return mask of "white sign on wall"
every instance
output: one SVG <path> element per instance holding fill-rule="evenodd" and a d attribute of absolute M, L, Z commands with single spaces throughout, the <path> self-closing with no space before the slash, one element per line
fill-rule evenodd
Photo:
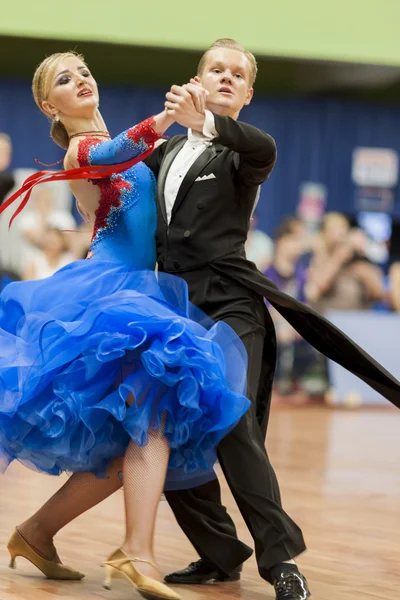
<path fill-rule="evenodd" d="M 363 187 L 369 187 L 392 188 L 396 186 L 398 182 L 399 156 L 397 152 L 391 149 L 360 147 L 353 150 L 352 175 L 353 182 L 358 186 Z"/>

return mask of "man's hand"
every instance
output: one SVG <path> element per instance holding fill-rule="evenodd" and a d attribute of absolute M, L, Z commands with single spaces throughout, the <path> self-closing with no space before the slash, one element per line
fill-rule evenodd
<path fill-rule="evenodd" d="M 195 82 L 180 86 L 174 85 L 166 95 L 167 100 L 165 106 L 168 115 L 181 125 L 202 133 L 205 119 L 205 104 L 207 93 L 202 86 Z"/>
<path fill-rule="evenodd" d="M 185 90 L 189 92 L 192 97 L 193 102 L 196 109 L 199 113 L 204 114 L 206 107 L 206 101 L 208 93 L 199 82 L 192 78 L 189 83 L 182 86 Z"/>

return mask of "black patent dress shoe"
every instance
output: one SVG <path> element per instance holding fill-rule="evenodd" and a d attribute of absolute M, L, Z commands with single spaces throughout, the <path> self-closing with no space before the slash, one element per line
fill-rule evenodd
<path fill-rule="evenodd" d="M 241 567 L 239 567 L 232 572 L 229 576 L 222 573 L 215 568 L 206 564 L 201 559 L 197 561 L 190 563 L 189 566 L 182 570 L 171 573 L 164 578 L 164 582 L 171 584 L 185 584 L 189 585 L 198 584 L 203 584 L 215 582 L 234 582 L 240 580 Z"/>
<path fill-rule="evenodd" d="M 288 571 L 281 571 L 279 578 L 274 579 L 273 583 L 276 594 L 276 600 L 307 600 L 311 595 L 308 586 L 307 581 L 304 576 L 300 573 Z"/>

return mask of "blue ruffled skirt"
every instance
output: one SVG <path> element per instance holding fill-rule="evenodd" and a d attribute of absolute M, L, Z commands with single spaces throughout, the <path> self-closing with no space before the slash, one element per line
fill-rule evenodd
<path fill-rule="evenodd" d="M 224 323 L 215 323 L 188 302 L 186 282 L 170 275 L 132 269 L 119 263 L 91 260 L 74 262 L 47 279 L 12 283 L 0 295 L 0 472 L 16 459 L 34 469 L 54 475 L 64 472 L 89 471 L 104 477 L 110 460 L 124 454 L 130 440 L 141 446 L 146 444 L 149 430 L 163 427 L 171 449 L 166 489 L 175 489 L 191 487 L 213 479 L 217 444 L 232 429 L 250 406 L 245 395 L 247 359 L 245 349 L 236 334 Z"/>

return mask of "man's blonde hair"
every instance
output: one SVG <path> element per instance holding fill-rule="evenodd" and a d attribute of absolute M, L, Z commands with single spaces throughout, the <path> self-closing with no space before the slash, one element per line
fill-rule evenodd
<path fill-rule="evenodd" d="M 209 52 L 219 48 L 226 48 L 239 51 L 243 53 L 248 60 L 250 66 L 249 81 L 250 87 L 253 87 L 254 83 L 256 79 L 257 71 L 257 63 L 254 55 L 243 47 L 243 46 L 233 39 L 229 38 L 222 38 L 215 41 L 206 51 L 201 58 L 198 67 L 197 73 L 200 77 L 205 67 Z"/>

